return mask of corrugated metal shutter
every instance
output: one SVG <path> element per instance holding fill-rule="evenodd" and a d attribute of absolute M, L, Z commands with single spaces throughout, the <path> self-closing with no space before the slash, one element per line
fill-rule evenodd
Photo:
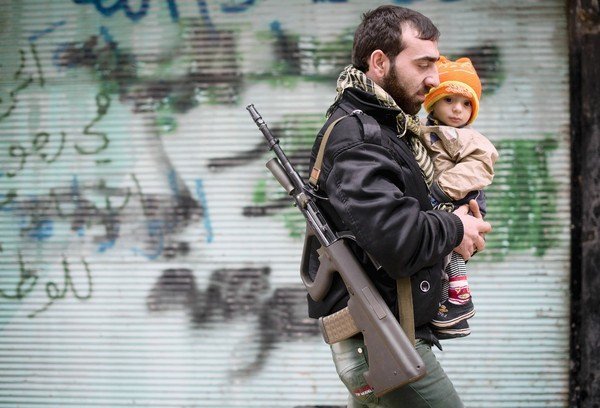
<path fill-rule="evenodd" d="M 349 60 L 352 34 L 362 12 L 381 3 L 376 1 L 194 1 L 4 0 L 0 6 L 0 376 L 0 404 L 7 406 L 261 406 L 283 407 L 345 404 L 345 393 L 336 376 L 327 348 L 306 316 L 303 291 L 298 276 L 302 222 L 263 165 L 270 155 L 244 107 L 254 102 L 296 163 L 305 163 L 311 141 L 333 96 L 336 74 Z M 483 78 L 485 91 L 476 127 L 496 144 L 501 155 L 494 184 L 488 191 L 489 219 L 495 226 L 486 251 L 468 264 L 477 313 L 471 321 L 472 336 L 447 342 L 439 357 L 469 407 L 566 407 L 568 387 L 569 153 L 566 11 L 564 1 L 436 1 L 404 2 L 431 17 L 443 33 L 439 49 L 448 56 L 470 55 Z"/>

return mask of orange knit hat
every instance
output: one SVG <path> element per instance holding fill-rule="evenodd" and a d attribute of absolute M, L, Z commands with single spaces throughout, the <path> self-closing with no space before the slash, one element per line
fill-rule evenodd
<path fill-rule="evenodd" d="M 453 62 L 440 55 L 440 59 L 435 63 L 438 69 L 440 84 L 436 87 L 431 89 L 426 96 L 424 103 L 425 110 L 429 113 L 433 109 L 433 105 L 439 100 L 446 96 L 458 94 L 470 99 L 472 107 L 472 114 L 467 124 L 471 123 L 476 119 L 479 109 L 479 100 L 481 96 L 482 90 L 481 82 L 470 59 L 465 57 L 460 58 Z"/>

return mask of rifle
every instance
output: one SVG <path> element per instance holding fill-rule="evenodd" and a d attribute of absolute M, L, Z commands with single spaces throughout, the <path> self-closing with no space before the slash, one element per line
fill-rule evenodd
<path fill-rule="evenodd" d="M 317 204 L 317 197 L 294 168 L 279 145 L 279 140 L 273 136 L 267 125 L 254 106 L 252 103 L 246 107 L 255 123 L 266 139 L 270 150 L 277 156 L 267 161 L 266 166 L 286 192 L 293 198 L 295 206 L 301 211 L 307 223 L 307 235 L 315 235 L 322 247 L 318 250 L 320 263 L 315 280 L 311 279 L 306 268 L 301 268 L 301 278 L 310 296 L 316 301 L 322 300 L 330 289 L 334 272 L 339 273 L 350 295 L 347 309 L 356 327 L 363 335 L 368 352 L 368 362 L 369 370 L 363 374 L 367 382 L 373 389 L 375 395 L 379 396 L 420 378 L 426 374 L 425 366 L 420 356 L 383 299 L 350 249 L 344 238 L 339 236 L 330 226 Z M 324 318 L 319 318 L 322 331 Z M 325 341 L 329 343 L 327 336 L 324 332 Z"/>

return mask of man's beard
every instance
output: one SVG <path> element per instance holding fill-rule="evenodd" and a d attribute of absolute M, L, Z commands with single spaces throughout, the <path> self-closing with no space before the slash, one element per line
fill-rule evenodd
<path fill-rule="evenodd" d="M 408 92 L 400 82 L 396 73 L 395 66 L 392 66 L 389 72 L 383 79 L 382 87 L 394 100 L 399 107 L 406 113 L 412 115 L 417 114 L 421 108 L 421 103 L 413 100 L 409 97 Z"/>

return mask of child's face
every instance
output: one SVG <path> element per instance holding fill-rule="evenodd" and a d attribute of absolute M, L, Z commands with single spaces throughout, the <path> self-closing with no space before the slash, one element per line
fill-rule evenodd
<path fill-rule="evenodd" d="M 471 117 L 472 111 L 472 106 L 469 99 L 460 95 L 448 95 L 436 102 L 433 107 L 433 116 L 439 121 L 448 126 L 457 127 L 463 126 L 468 122 Z"/>

